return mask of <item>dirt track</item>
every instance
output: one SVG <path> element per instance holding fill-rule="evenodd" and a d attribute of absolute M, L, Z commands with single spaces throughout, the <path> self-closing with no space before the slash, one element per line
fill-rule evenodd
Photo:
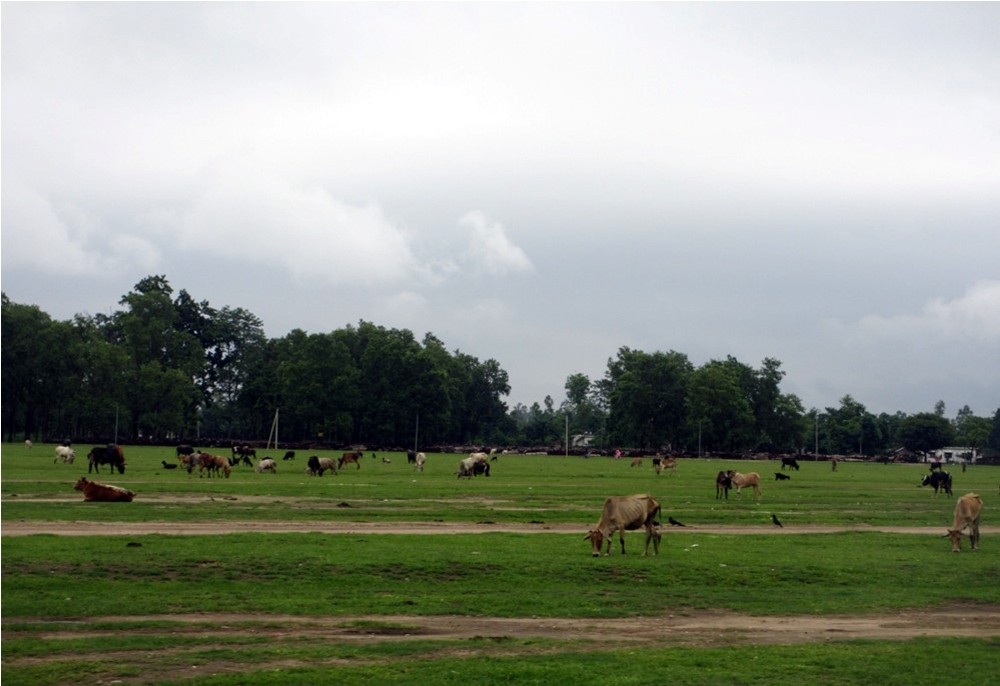
<path fill-rule="evenodd" d="M 44 534 L 71 536 L 85 536 L 104 535 L 133 536 L 149 534 L 194 535 L 214 535 L 230 533 L 278 533 L 313 532 L 335 534 L 393 534 L 408 535 L 428 534 L 531 533 L 556 533 L 575 534 L 584 530 L 579 524 L 506 524 L 446 522 L 391 522 L 241 521 L 206 522 L 144 522 L 138 523 L 82 521 L 70 522 L 6 521 L 0 528 L 0 536 L 18 536 Z M 787 526 L 780 528 L 773 526 L 707 526 L 663 527 L 664 534 L 714 534 L 731 535 L 754 534 L 781 535 L 800 534 L 825 534 L 843 532 L 870 532 L 945 536 L 945 527 L 845 526 Z M 1000 527 L 980 527 L 984 535 L 1000 533 Z"/>

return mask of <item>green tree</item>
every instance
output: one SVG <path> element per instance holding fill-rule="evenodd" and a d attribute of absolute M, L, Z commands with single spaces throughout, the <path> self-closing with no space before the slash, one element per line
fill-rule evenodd
<path fill-rule="evenodd" d="M 687 357 L 679 352 L 657 352 L 651 354 L 622 347 L 614 360 L 609 359 L 602 392 L 607 399 L 608 407 L 609 437 L 612 442 L 644 448 L 658 448 L 675 444 L 682 434 L 686 416 L 685 400 L 688 382 L 693 369 Z"/>
<path fill-rule="evenodd" d="M 901 424 L 899 430 L 899 437 L 904 446 L 912 451 L 924 452 L 951 445 L 954 439 L 954 428 L 948 419 L 936 413 L 920 413 L 907 417 Z"/>

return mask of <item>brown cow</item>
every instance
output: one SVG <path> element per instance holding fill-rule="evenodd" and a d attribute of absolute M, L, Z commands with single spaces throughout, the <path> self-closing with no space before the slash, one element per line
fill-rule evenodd
<path fill-rule="evenodd" d="M 135 496 L 134 492 L 118 486 L 108 485 L 90 481 L 85 477 L 81 477 L 74 486 L 74 489 L 83 492 L 85 501 L 108 502 L 131 502 Z"/>
<path fill-rule="evenodd" d="M 624 532 L 645 528 L 646 532 L 645 546 L 643 556 L 647 555 L 650 542 L 654 542 L 654 554 L 658 554 L 659 544 L 661 535 L 658 529 L 659 523 L 656 519 L 660 511 L 660 504 L 651 496 L 646 493 L 629 496 L 613 496 L 605 499 L 600 520 L 596 527 L 588 532 L 584 539 L 592 541 L 592 556 L 600 556 L 602 544 L 607 541 L 606 555 L 610 555 L 613 535 L 617 530 L 620 539 L 622 554 L 625 554 Z"/>
<path fill-rule="evenodd" d="M 982 505 L 982 500 L 980 496 L 974 493 L 968 493 L 958 499 L 954 512 L 953 524 L 947 532 L 951 539 L 953 552 L 960 552 L 960 547 L 962 531 L 968 528 L 971 547 L 972 551 L 977 549 L 980 535 L 979 527 Z"/>
<path fill-rule="evenodd" d="M 363 456 L 363 452 L 345 452 L 338 460 L 338 467 L 342 468 L 344 465 L 352 462 L 356 464 L 357 469 L 360 469 L 361 463 L 361 459 Z"/>

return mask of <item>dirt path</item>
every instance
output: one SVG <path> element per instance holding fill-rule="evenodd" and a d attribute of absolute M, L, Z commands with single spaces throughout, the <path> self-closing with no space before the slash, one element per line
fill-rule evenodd
<path fill-rule="evenodd" d="M 391 534 L 408 535 L 431 534 L 475 534 L 491 532 L 508 533 L 556 533 L 575 534 L 585 530 L 580 524 L 542 524 L 439 522 L 246 521 L 194 522 L 144 522 L 138 523 L 81 521 L 65 522 L 7 521 L 0 524 L 0 536 L 19 536 L 43 534 L 71 536 L 134 536 L 150 534 L 193 535 L 214 535 L 230 533 L 298 533 L 313 532 L 335 534 Z M 664 534 L 715 534 L 730 535 L 753 534 L 783 535 L 798 534 L 823 534 L 845 532 L 867 532 L 934 535 L 943 537 L 946 527 L 911 527 L 859 525 L 851 526 L 797 526 L 787 525 L 783 528 L 772 526 L 705 526 L 663 527 Z M 1000 527 L 984 527 L 980 531 L 985 535 L 1000 533 Z"/>
<path fill-rule="evenodd" d="M 365 641 L 487 638 L 494 639 L 532 637 L 571 641 L 592 641 L 603 646 L 654 643 L 665 645 L 719 646 L 739 644 L 792 644 L 859 639 L 907 639 L 917 637 L 971 637 L 1000 636 L 1000 607 L 957 606 L 943 609 L 900 612 L 889 615 L 836 616 L 750 616 L 724 612 L 709 612 L 611 619 L 511 618 L 451 616 L 374 616 L 314 617 L 277 615 L 212 614 L 88 617 L 87 622 L 112 625 L 124 621 L 136 630 L 136 622 L 178 622 L 171 632 L 185 635 L 185 643 L 209 642 L 214 635 L 231 635 L 236 624 L 242 633 L 280 637 L 306 635 L 328 639 Z M 68 627 L 34 635 L 43 638 L 81 637 L 80 633 Z M 86 632 L 89 636 L 105 632 Z"/>

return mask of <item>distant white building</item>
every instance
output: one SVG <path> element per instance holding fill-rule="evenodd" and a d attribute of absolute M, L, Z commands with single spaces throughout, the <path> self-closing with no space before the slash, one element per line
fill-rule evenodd
<path fill-rule="evenodd" d="M 928 452 L 928 459 L 931 460 L 952 463 L 974 463 L 980 456 L 974 447 L 945 447 Z"/>

